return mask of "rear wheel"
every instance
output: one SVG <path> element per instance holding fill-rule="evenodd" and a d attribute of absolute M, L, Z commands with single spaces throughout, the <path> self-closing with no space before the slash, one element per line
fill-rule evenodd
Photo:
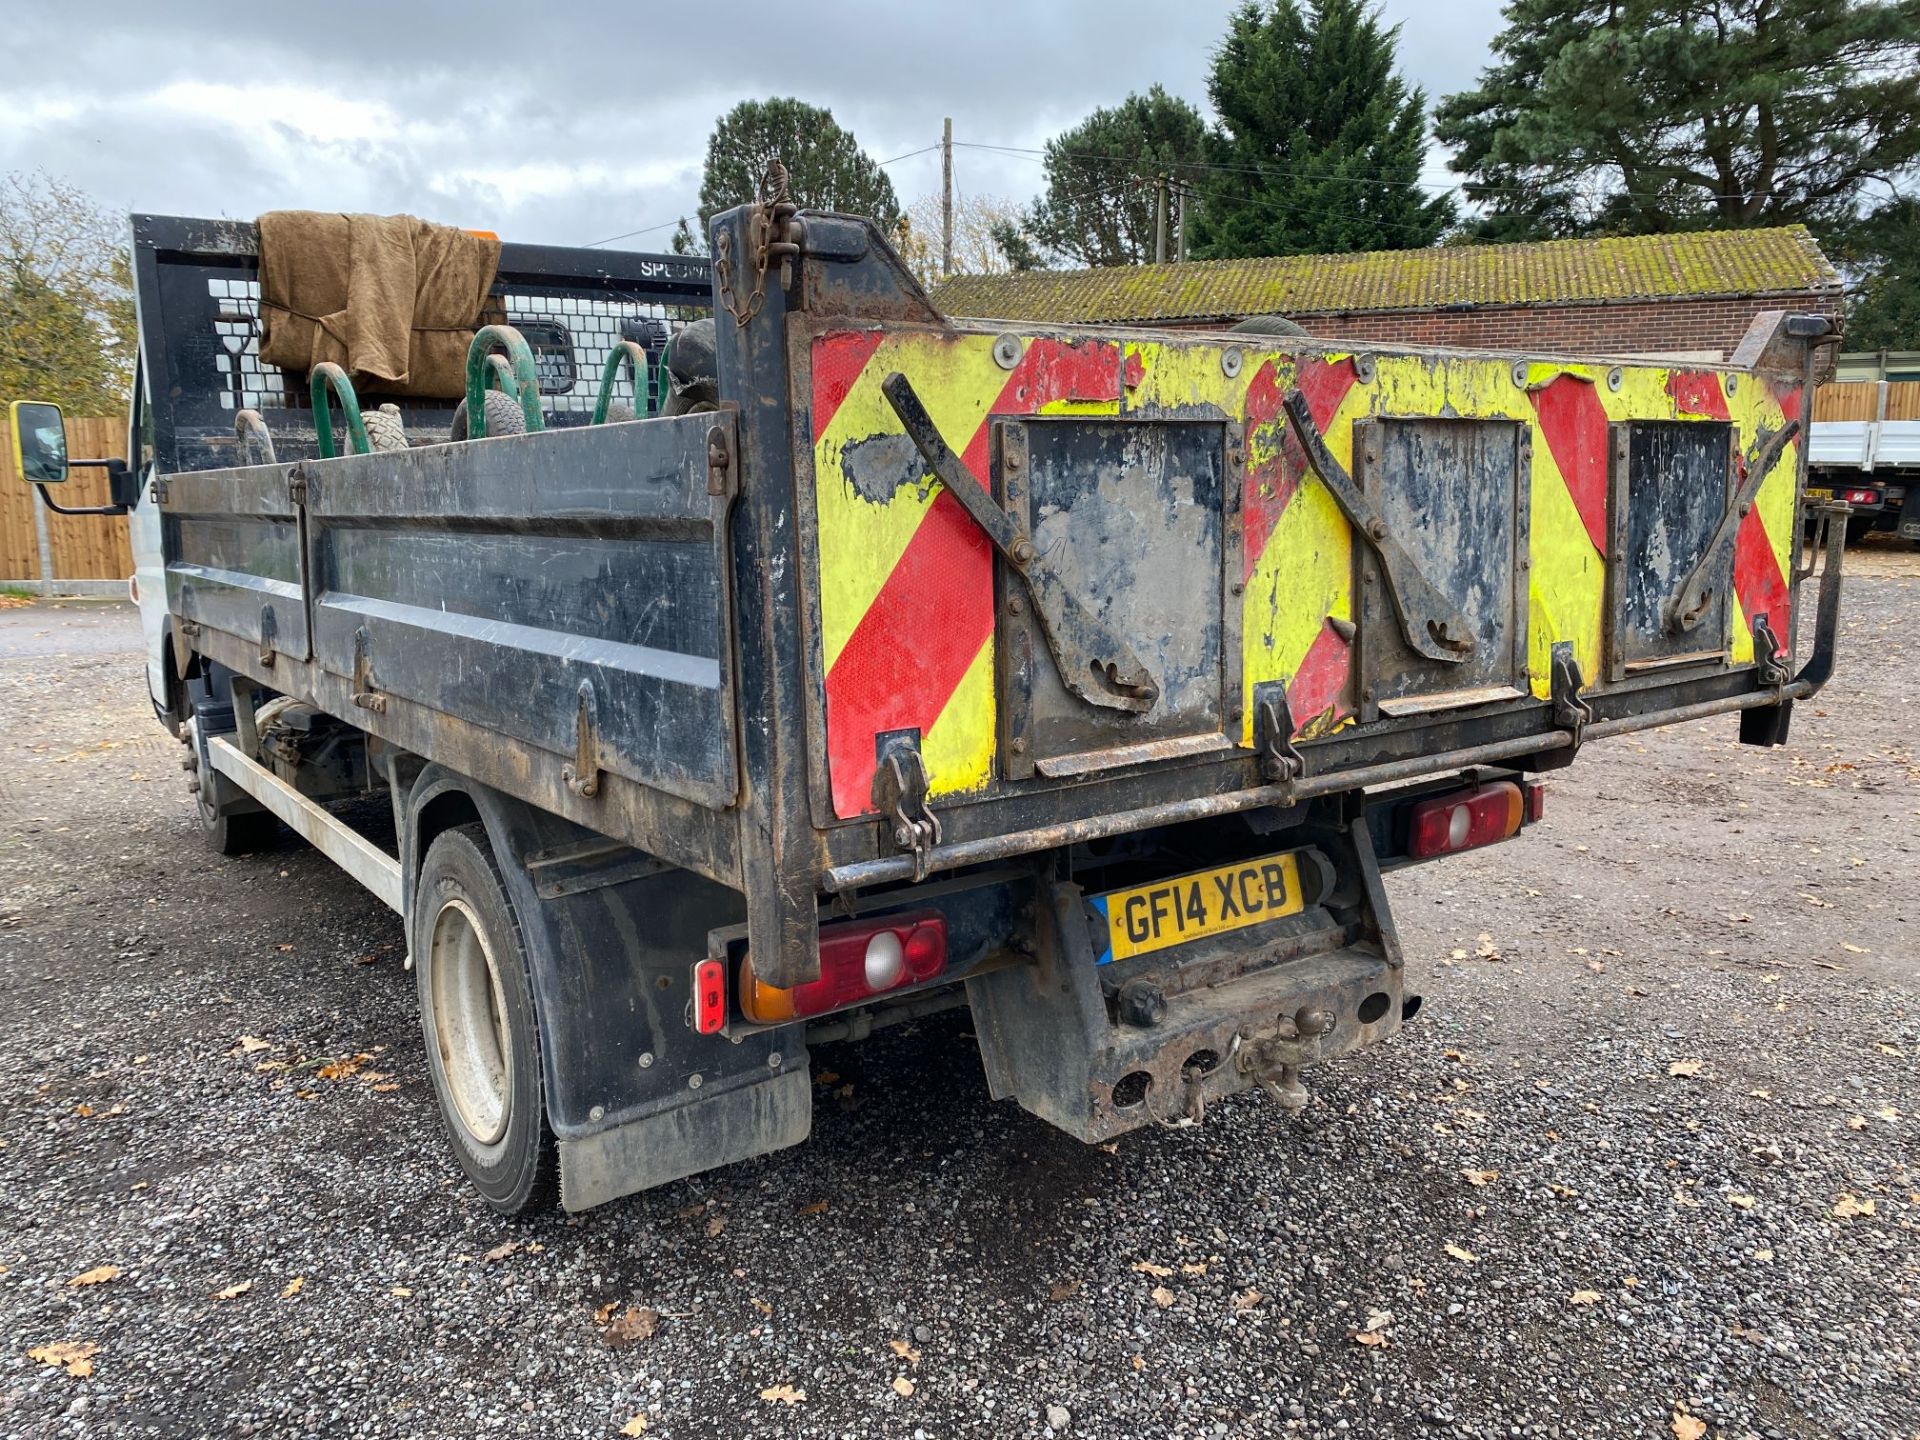
<path fill-rule="evenodd" d="M 472 824 L 444 832 L 433 841 L 422 864 L 414 912 L 413 951 L 429 1067 L 445 1127 L 460 1165 L 491 1206 L 506 1215 L 549 1206 L 557 1196 L 557 1154 L 544 1112 L 540 1052 L 523 939 L 482 825 Z"/>
<path fill-rule="evenodd" d="M 196 805 L 203 841 L 213 853 L 230 856 L 254 853 L 267 848 L 277 840 L 279 832 L 278 818 L 261 808 L 221 815 L 216 798 L 221 786 L 214 776 L 205 772 L 201 765 L 196 721 L 189 721 L 186 737 L 188 748 L 187 766 L 193 778 Z"/>

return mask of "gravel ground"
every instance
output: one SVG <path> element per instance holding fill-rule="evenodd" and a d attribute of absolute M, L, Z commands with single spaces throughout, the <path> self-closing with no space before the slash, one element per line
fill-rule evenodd
<path fill-rule="evenodd" d="M 202 851 L 171 743 L 148 716 L 130 611 L 99 605 L 0 610 L 0 1330 L 0 1432 L 15 1435 L 616 1436 L 793 1436 L 1920 1436 L 1920 1015 L 1913 883 L 1920 796 L 1910 708 L 1920 696 L 1920 556 L 1881 547 L 1851 591 L 1842 672 L 1777 752 L 1738 748 L 1731 718 L 1597 746 L 1551 784 L 1548 820 L 1523 840 L 1390 882 L 1425 1013 L 1392 1044 L 1311 1073 L 1316 1102 L 1296 1119 L 1254 1096 L 1216 1107 L 1205 1124 L 1086 1149 L 987 1095 L 964 1014 L 816 1055 L 815 1135 L 809 1145 L 578 1216 L 506 1224 L 466 1191 L 440 1141 L 397 923 L 318 856 L 297 846 L 235 862 Z M 58 1344 L 99 1348 L 64 1369 L 28 1354 Z"/>

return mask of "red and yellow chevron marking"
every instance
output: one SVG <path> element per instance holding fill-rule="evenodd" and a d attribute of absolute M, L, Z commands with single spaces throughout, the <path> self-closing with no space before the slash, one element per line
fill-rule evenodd
<path fill-rule="evenodd" d="M 1034 338 L 1010 372 L 995 363 L 992 336 L 869 331 L 829 334 L 815 343 L 813 358 L 813 431 L 829 772 L 835 813 L 845 817 L 868 812 L 877 735 L 903 729 L 918 729 L 933 793 L 980 788 L 990 777 L 995 733 L 992 640 L 994 613 L 992 548 L 945 488 L 916 479 L 881 500 L 861 494 L 848 478 L 841 460 L 847 444 L 903 432 L 879 385 L 895 369 L 907 374 L 943 436 L 983 486 L 988 485 L 988 416 L 1118 412 L 1122 378 L 1120 345 L 1113 341 Z"/>
<path fill-rule="evenodd" d="M 993 781 L 996 734 L 992 549 L 944 488 L 919 474 L 885 495 L 861 494 L 843 463 L 848 447 L 901 432 L 879 384 L 894 369 L 907 374 L 939 429 L 979 482 L 988 485 L 989 417 L 1058 414 L 1227 417 L 1244 434 L 1242 743 L 1252 744 L 1254 686 L 1284 681 L 1302 739 L 1318 738 L 1352 722 L 1355 700 L 1345 625 L 1354 619 L 1354 538 L 1335 500 L 1309 469 L 1280 408 L 1285 393 L 1298 385 L 1336 459 L 1352 471 L 1353 422 L 1366 417 L 1436 415 L 1512 420 L 1531 426 L 1528 675 L 1534 695 L 1549 695 L 1552 646 L 1570 642 L 1590 685 L 1600 681 L 1607 576 L 1609 424 L 1626 419 L 1731 419 L 1745 448 L 1798 409 L 1798 393 L 1721 372 L 1629 365 L 1617 390 L 1606 383 L 1610 365 L 1534 363 L 1517 384 L 1510 359 L 1374 353 L 1374 376 L 1363 383 L 1349 353 L 1303 354 L 1242 348 L 1241 365 L 1223 366 L 1221 339 L 1030 337 L 1012 371 L 995 363 L 992 335 L 874 329 L 826 333 L 812 345 L 812 427 L 828 757 L 834 813 L 867 814 L 879 734 L 918 729 L 933 794 L 979 791 Z M 1736 539 L 1733 663 L 1751 661 L 1751 618 L 1763 614 L 1784 634 L 1797 459 L 1790 446 L 1766 480 Z"/>

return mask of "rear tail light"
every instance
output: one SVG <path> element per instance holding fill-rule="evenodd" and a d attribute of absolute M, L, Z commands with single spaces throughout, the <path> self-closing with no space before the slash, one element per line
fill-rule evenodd
<path fill-rule="evenodd" d="M 1536 777 L 1527 777 L 1520 782 L 1523 790 L 1525 823 L 1534 823 L 1543 819 L 1546 782 Z"/>
<path fill-rule="evenodd" d="M 1855 488 L 1843 491 L 1843 499 L 1848 505 L 1868 506 L 1880 503 L 1881 493 L 1876 490 Z"/>
<path fill-rule="evenodd" d="M 833 1011 L 936 978 L 946 967 L 947 939 L 944 919 L 938 915 L 921 914 L 830 925 L 819 931 L 820 974 L 817 979 L 786 990 L 768 985 L 754 976 L 749 956 L 742 958 L 739 974 L 739 1007 L 749 1020 L 758 1024 L 780 1023 Z"/>
<path fill-rule="evenodd" d="M 699 962 L 694 966 L 693 987 L 694 992 L 693 1015 L 694 1027 L 697 1033 L 707 1035 L 719 1033 L 725 1026 L 727 1015 L 725 966 L 722 961 L 709 958 Z"/>
<path fill-rule="evenodd" d="M 1484 846 L 1513 836 L 1521 827 L 1530 801 L 1513 781 L 1498 782 L 1423 799 L 1410 809 L 1408 851 L 1414 858 L 1427 858 Z"/>

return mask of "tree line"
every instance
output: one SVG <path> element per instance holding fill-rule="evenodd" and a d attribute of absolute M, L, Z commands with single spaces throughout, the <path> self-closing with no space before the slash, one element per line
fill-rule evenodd
<path fill-rule="evenodd" d="M 1167 205 L 1171 252 L 1198 259 L 1419 248 L 1439 243 L 1514 242 L 1805 223 L 1854 282 L 1848 348 L 1920 348 L 1920 27 L 1920 0 L 1510 0 L 1479 82 L 1433 104 L 1398 69 L 1399 32 L 1363 0 L 1249 0 L 1232 14 L 1209 69 L 1207 114 L 1158 85 L 1101 108 L 1044 145 L 1042 190 L 1024 206 L 971 197 L 958 220 L 957 269 L 1132 265 L 1153 259 Z M 924 277 L 938 274 L 938 200 L 904 217 L 891 181 L 826 109 L 781 99 L 745 102 L 723 118 L 710 141 L 700 195 L 702 216 L 752 198 L 767 155 L 785 158 L 799 202 L 869 214 L 891 229 Z M 1457 186 L 1422 180 L 1429 137 L 1446 147 Z M 677 248 L 697 246 L 697 232 L 685 225 Z"/>

